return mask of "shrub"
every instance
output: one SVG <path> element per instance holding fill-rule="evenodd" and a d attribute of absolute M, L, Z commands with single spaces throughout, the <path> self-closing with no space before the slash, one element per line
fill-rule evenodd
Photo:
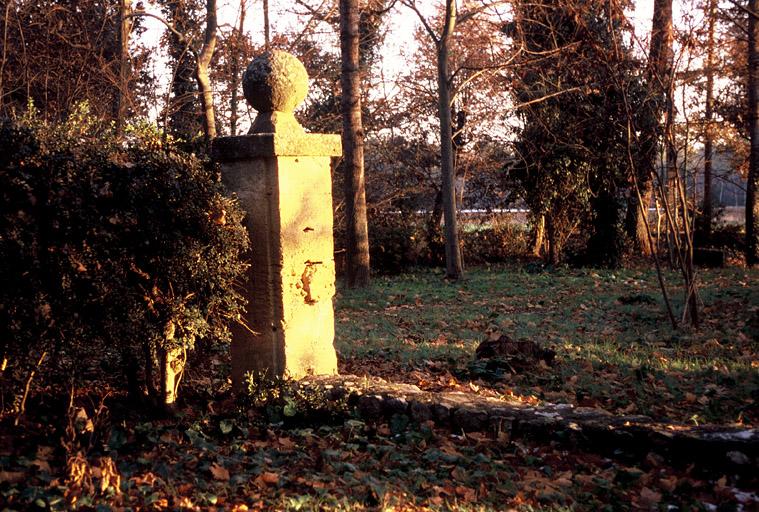
<path fill-rule="evenodd" d="M 61 126 L 50 127 L 30 118 L 16 123 L 6 120 L 0 122 L 0 146 L 7 149 L 0 158 L 0 254 L 4 264 L 0 273 L 0 348 L 4 362 L 2 376 L 4 404 L 9 393 L 16 394 L 15 411 L 20 408 L 18 387 L 38 362 L 47 362 L 48 371 L 64 371 L 73 377 L 82 377 L 85 365 L 102 364 L 115 355 L 129 368 L 131 392 L 140 384 L 146 393 L 167 403 L 174 401 L 187 354 L 199 339 L 225 343 L 229 337 L 226 323 L 237 316 L 243 301 L 232 285 L 246 269 L 239 255 L 246 249 L 247 236 L 240 223 L 243 215 L 238 205 L 224 195 L 216 171 L 191 155 L 174 150 L 152 129 L 131 129 L 125 143 L 91 125 L 84 107 Z"/>
<path fill-rule="evenodd" d="M 319 421 L 330 422 L 341 420 L 348 414 L 347 396 L 334 396 L 326 389 L 317 384 L 293 379 L 288 376 L 275 376 L 273 379 L 270 375 L 249 373 L 245 377 L 245 388 L 239 399 L 240 412 L 249 417 L 256 416 L 268 423 L 278 423 L 282 422 L 293 425 L 305 422 Z"/>
<path fill-rule="evenodd" d="M 461 237 L 465 262 L 469 265 L 476 264 L 505 262 L 510 259 L 522 257 L 528 254 L 528 248 L 529 234 L 526 226 L 511 221 L 494 218 L 490 222 L 470 229 L 464 230 Z"/>
<path fill-rule="evenodd" d="M 397 273 L 407 267 L 424 263 L 426 246 L 422 222 L 411 214 L 392 212 L 371 212 L 368 219 L 368 225 L 370 245 L 370 255 L 372 268 L 382 273 Z"/>

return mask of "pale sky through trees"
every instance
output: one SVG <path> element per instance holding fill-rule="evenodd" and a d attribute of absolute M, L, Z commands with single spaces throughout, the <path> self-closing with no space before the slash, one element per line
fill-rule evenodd
<path fill-rule="evenodd" d="M 385 89 L 382 94 L 391 96 L 397 92 L 395 80 L 401 72 L 409 68 L 408 55 L 413 54 L 413 49 L 418 43 L 414 40 L 420 23 L 415 15 L 399 3 L 390 13 L 390 25 L 381 55 L 381 74 L 385 81 Z M 270 0 L 270 16 L 272 37 L 281 34 L 298 34 L 306 24 L 304 18 L 293 11 L 306 12 L 291 0 Z M 169 77 L 166 52 L 159 42 L 164 30 L 163 24 L 154 19 L 146 17 L 145 24 L 147 30 L 142 37 L 148 46 L 154 46 L 157 57 L 154 63 L 154 73 L 161 79 L 162 85 L 157 105 L 153 106 L 151 117 L 155 118 L 162 107 L 162 97 L 165 93 Z M 628 12 L 628 17 L 635 28 L 635 51 L 644 56 L 647 52 L 647 47 L 653 7 L 653 0 L 636 0 L 634 9 Z M 263 21 L 261 0 L 248 0 L 245 22 L 245 30 L 255 44 L 263 45 Z M 220 30 L 227 31 L 238 24 L 239 2 L 232 0 L 220 0 L 218 8 Z M 700 20 L 704 14 L 700 12 L 692 12 L 693 0 L 680 0 L 674 6 L 676 25 L 682 20 L 685 13 L 691 11 L 695 20 Z M 339 42 L 337 33 L 324 27 L 317 27 L 316 32 L 322 35 L 325 44 L 334 50 L 335 58 L 339 58 Z M 417 0 L 422 11 L 432 13 L 440 0 Z M 246 115 L 241 120 L 243 130 L 247 129 Z M 153 12 L 160 14 L 156 8 L 152 7 Z"/>

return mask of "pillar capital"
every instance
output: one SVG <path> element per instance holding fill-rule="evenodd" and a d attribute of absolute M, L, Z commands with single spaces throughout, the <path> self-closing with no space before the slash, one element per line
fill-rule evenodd
<path fill-rule="evenodd" d="M 281 156 L 287 157 L 310 156 L 340 156 L 342 152 L 340 135 L 332 134 L 291 133 L 281 131 L 274 133 L 256 133 L 242 136 L 228 137 L 220 137 L 214 140 L 212 152 L 214 160 L 221 162 L 228 162 L 253 158 L 265 158 Z"/>

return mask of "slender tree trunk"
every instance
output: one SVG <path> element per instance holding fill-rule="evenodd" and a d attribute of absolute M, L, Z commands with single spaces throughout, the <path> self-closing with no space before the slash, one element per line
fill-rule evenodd
<path fill-rule="evenodd" d="M 118 136 L 123 132 L 126 115 L 126 97 L 129 86 L 129 75 L 130 71 L 129 54 L 129 44 L 131 28 L 131 19 L 129 16 L 131 12 L 131 0 L 119 0 L 119 14 L 118 18 L 119 24 L 118 36 L 119 60 L 119 75 L 117 89 L 114 102 L 114 107 L 115 129 Z"/>
<path fill-rule="evenodd" d="M 430 261 L 435 263 L 444 261 L 444 244 L 439 244 L 440 232 L 440 227 L 443 216 L 442 193 L 439 189 L 435 194 L 430 216 L 427 221 L 426 231 L 427 243 L 430 253 Z"/>
<path fill-rule="evenodd" d="M 679 212 L 679 205 L 680 199 L 678 185 L 679 176 L 678 173 L 678 157 L 676 144 L 675 123 L 674 92 L 671 86 L 667 92 L 664 134 L 665 153 L 664 182 L 669 205 L 670 205 L 675 223 L 677 229 L 670 235 L 675 236 L 679 236 L 680 228 L 680 213 L 686 216 L 686 212 Z"/>
<path fill-rule="evenodd" d="M 648 209 L 653 192 L 652 180 L 656 169 L 658 142 L 662 134 L 661 118 L 672 99 L 669 94 L 672 75 L 673 59 L 672 0 L 654 0 L 654 6 L 648 64 L 645 73 L 649 89 L 648 97 L 644 105 L 646 122 L 652 122 L 652 126 L 641 126 L 640 156 L 636 170 L 640 195 L 646 203 L 640 209 L 637 194 L 630 194 L 627 210 L 626 228 L 629 235 L 643 255 L 650 255 L 653 250 L 646 235 L 645 224 L 647 220 Z"/>
<path fill-rule="evenodd" d="M 756 14 L 759 7 L 759 0 L 748 0 L 749 17 L 748 24 L 748 119 L 749 125 L 750 151 L 745 213 L 746 221 L 746 258 L 747 264 L 753 266 L 759 264 L 759 205 L 756 196 L 759 185 L 759 27 Z"/>
<path fill-rule="evenodd" d="M 713 103 L 714 75 L 714 38 L 716 10 L 716 0 L 709 0 L 707 10 L 708 24 L 706 70 L 705 112 L 704 119 L 705 124 L 704 131 L 704 173 L 703 206 L 701 232 L 704 242 L 710 240 L 713 215 L 711 193 L 712 183 L 713 137 Z"/>
<path fill-rule="evenodd" d="M 264 32 L 265 44 L 265 48 L 269 50 L 270 44 L 270 29 L 269 8 L 269 4 L 268 0 L 262 0 L 263 4 L 262 6 L 263 10 Z"/>
<path fill-rule="evenodd" d="M 183 375 L 185 364 L 185 352 L 181 349 L 176 349 L 168 350 L 160 349 L 159 353 L 161 377 L 161 389 L 160 387 L 162 405 L 172 409 L 177 401 L 179 384 Z"/>
<path fill-rule="evenodd" d="M 653 185 L 651 179 L 641 180 L 643 174 L 639 174 L 639 184 L 643 206 L 643 212 L 639 204 L 639 198 L 635 192 L 631 193 L 628 198 L 625 222 L 625 230 L 628 236 L 643 256 L 649 256 L 653 254 L 654 249 L 651 245 L 647 233 L 648 212 L 653 196 Z"/>
<path fill-rule="evenodd" d="M 214 110 L 212 90 L 210 81 L 209 70 L 210 63 L 214 53 L 217 39 L 217 25 L 216 0 L 207 0 L 206 9 L 206 26 L 203 46 L 197 58 L 197 64 L 196 75 L 200 96 L 203 115 L 203 120 L 206 148 L 210 148 L 210 143 L 216 136 L 216 130 Z"/>
<path fill-rule="evenodd" d="M 445 26 L 437 45 L 438 97 L 438 105 L 440 125 L 441 160 L 442 189 L 445 231 L 446 276 L 452 279 L 459 279 L 463 277 L 463 270 L 457 226 L 455 190 L 455 172 L 453 158 L 452 130 L 450 88 L 450 80 L 448 68 L 448 58 L 450 38 L 455 28 L 456 16 L 456 5 L 455 0 L 446 0 Z"/>
<path fill-rule="evenodd" d="M 343 126 L 342 138 L 343 144 L 343 163 L 347 237 L 347 279 L 349 287 L 363 287 L 369 285 L 370 273 L 370 264 L 364 174 L 363 130 L 361 112 L 361 84 L 359 50 L 359 16 L 357 0 L 340 0 L 340 31 L 342 66 L 341 73 L 342 97 L 341 101 Z"/>
<path fill-rule="evenodd" d="M 198 131 L 196 102 L 197 92 L 197 63 L 189 47 L 189 43 L 184 36 L 169 32 L 168 37 L 168 51 L 175 63 L 170 88 L 170 103 L 168 100 L 164 112 L 164 128 L 170 133 L 190 142 Z M 187 33 L 190 25 L 188 7 L 185 3 L 179 0 L 170 0 L 165 3 L 168 10 L 168 21 L 181 34 Z"/>
<path fill-rule="evenodd" d="M 534 221 L 534 225 L 533 229 L 534 233 L 534 237 L 532 249 L 532 254 L 537 257 L 542 257 L 545 243 L 544 244 L 545 232 L 545 215 L 539 215 Z"/>
<path fill-rule="evenodd" d="M 230 135 L 233 136 L 237 135 L 238 107 L 238 91 L 240 80 L 240 59 L 244 29 L 244 23 L 246 11 L 246 0 L 240 0 L 239 11 L 240 12 L 239 25 L 234 38 L 235 44 L 233 51 L 231 86 L 230 111 Z"/>
<path fill-rule="evenodd" d="M 558 265 L 561 261 L 563 247 L 560 238 L 558 231 L 555 227 L 551 216 L 547 215 L 545 225 L 548 241 L 548 260 L 551 265 Z"/>

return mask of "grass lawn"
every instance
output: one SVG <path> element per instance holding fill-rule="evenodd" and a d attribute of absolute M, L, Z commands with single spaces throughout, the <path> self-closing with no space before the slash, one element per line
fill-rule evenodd
<path fill-rule="evenodd" d="M 376 277 L 367 290 L 340 289 L 336 303 L 336 344 L 340 357 L 342 373 L 370 374 L 412 383 L 429 390 L 449 388 L 494 395 L 513 394 L 534 399 L 600 407 L 616 413 L 643 414 L 691 423 L 739 423 L 755 425 L 759 422 L 759 271 L 737 268 L 701 270 L 699 275 L 703 322 L 700 328 L 672 329 L 666 315 L 655 271 L 646 269 L 609 270 L 560 268 L 550 271 L 515 265 L 470 269 L 463 283 L 450 283 L 443 279 L 442 270 L 421 270 L 400 275 Z M 541 364 L 518 374 L 490 375 L 473 363 L 475 347 L 491 334 L 506 334 L 515 339 L 527 339 L 555 349 L 558 355 L 552 368 Z M 666 274 L 676 312 L 683 308 L 677 273 Z"/>

